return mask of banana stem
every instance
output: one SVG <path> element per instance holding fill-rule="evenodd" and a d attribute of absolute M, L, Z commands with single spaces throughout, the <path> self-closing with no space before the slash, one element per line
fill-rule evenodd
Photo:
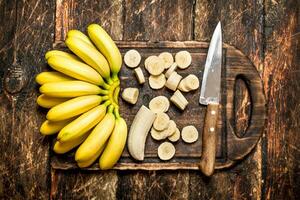
<path fill-rule="evenodd" d="M 105 95 L 109 94 L 109 91 L 107 90 L 100 89 L 100 93 L 99 94 Z"/>
<path fill-rule="evenodd" d="M 102 97 L 102 101 L 109 100 L 109 96 L 107 95 L 103 96 Z"/>
<path fill-rule="evenodd" d="M 115 107 L 114 112 L 116 118 L 119 119 L 120 118 L 119 107 Z"/>
<path fill-rule="evenodd" d="M 112 102 L 110 100 L 106 100 L 104 103 L 105 106 L 109 106 Z"/>
<path fill-rule="evenodd" d="M 101 86 L 102 87 L 107 90 L 111 89 L 110 88 L 110 84 L 109 86 L 108 84 L 104 82 Z"/>
<path fill-rule="evenodd" d="M 118 75 L 118 71 L 117 73 L 113 73 L 112 76 L 112 80 L 114 81 L 118 81 L 119 80 Z"/>
<path fill-rule="evenodd" d="M 110 78 L 112 77 L 110 77 L 106 79 L 107 83 L 110 85 L 111 85 L 115 82 Z"/>
<path fill-rule="evenodd" d="M 107 112 L 110 113 L 112 113 L 114 109 L 114 106 L 113 105 L 109 105 L 108 110 Z"/>

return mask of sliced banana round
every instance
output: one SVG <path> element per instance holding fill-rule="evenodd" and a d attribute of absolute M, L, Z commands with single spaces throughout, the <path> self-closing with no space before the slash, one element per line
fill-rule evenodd
<path fill-rule="evenodd" d="M 153 127 L 158 131 L 162 131 L 168 128 L 169 126 L 170 120 L 169 116 L 165 113 L 161 112 L 163 113 L 157 113 L 156 119 L 155 120 L 153 124 Z"/>
<path fill-rule="evenodd" d="M 166 78 L 169 78 L 172 73 L 176 70 L 178 65 L 176 64 L 178 63 L 173 63 L 169 69 L 167 70 L 165 74 Z"/>
<path fill-rule="evenodd" d="M 189 91 L 198 89 L 199 87 L 199 80 L 197 76 L 193 74 L 192 74 L 188 75 L 188 76 L 184 78 L 186 83 L 186 87 Z"/>
<path fill-rule="evenodd" d="M 171 121 L 170 119 L 168 128 L 162 131 L 161 132 L 165 135 L 165 139 L 166 138 L 170 136 L 173 135 L 173 134 L 176 130 L 177 127 L 175 122 L 172 120 Z"/>
<path fill-rule="evenodd" d="M 150 75 L 149 80 L 149 84 L 152 89 L 159 89 L 163 88 L 166 82 L 166 79 L 164 74 L 161 74 L 157 76 Z"/>
<path fill-rule="evenodd" d="M 178 89 L 183 92 L 189 92 L 189 90 L 186 85 L 187 85 L 185 79 L 181 80 L 178 86 Z"/>
<path fill-rule="evenodd" d="M 180 52 L 176 53 L 175 57 L 175 61 L 180 69 L 185 69 L 189 67 L 191 63 L 192 59 L 192 58 L 189 52 L 187 51 L 178 51 Z"/>
<path fill-rule="evenodd" d="M 162 59 L 164 64 L 164 69 L 168 69 L 174 62 L 174 60 L 172 54 L 168 52 L 162 52 L 158 57 Z"/>
<path fill-rule="evenodd" d="M 186 126 L 182 129 L 181 133 L 181 136 L 184 142 L 188 143 L 192 143 L 196 141 L 197 141 L 197 140 L 199 136 L 199 134 L 195 126 L 189 125 L 190 126 Z"/>
<path fill-rule="evenodd" d="M 164 70 L 164 63 L 162 59 L 156 56 L 155 58 L 151 59 L 147 62 L 147 66 L 146 68 L 150 74 L 156 76 L 161 74 Z"/>
<path fill-rule="evenodd" d="M 168 139 L 172 142 L 177 142 L 180 138 L 180 131 L 177 127 L 176 130 L 171 136 L 168 137 Z"/>
<path fill-rule="evenodd" d="M 151 137 L 155 140 L 159 140 L 157 141 L 165 139 L 166 137 L 163 132 L 155 130 L 154 126 L 153 128 L 152 126 L 150 133 L 151 133 Z"/>
<path fill-rule="evenodd" d="M 124 61 L 126 65 L 127 66 L 131 68 L 135 68 L 136 67 L 140 64 L 141 58 L 141 56 L 137 50 L 134 49 L 130 49 L 132 50 L 127 51 L 124 56 Z"/>
<path fill-rule="evenodd" d="M 155 113 L 166 112 L 168 111 L 170 104 L 170 103 L 167 97 L 163 96 L 159 96 L 155 97 L 150 101 L 149 106 L 150 110 Z"/>
<path fill-rule="evenodd" d="M 162 160 L 170 160 L 175 154 L 175 148 L 173 144 L 169 142 L 165 142 L 161 144 L 158 148 L 158 157 Z"/>
<path fill-rule="evenodd" d="M 152 55 L 152 56 L 147 57 L 144 62 L 145 67 L 148 71 L 148 66 L 150 61 L 154 59 L 157 59 L 157 56 Z"/>

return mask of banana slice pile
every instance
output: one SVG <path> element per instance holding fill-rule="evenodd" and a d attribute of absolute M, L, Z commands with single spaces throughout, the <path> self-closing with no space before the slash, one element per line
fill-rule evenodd
<path fill-rule="evenodd" d="M 118 98 L 120 89 L 120 81 L 118 76 L 122 63 L 122 57 L 119 50 L 114 42 L 104 29 L 100 26 L 96 24 L 90 24 L 87 29 L 88 36 L 77 30 L 72 30 L 67 33 L 66 45 L 72 53 L 56 50 L 52 50 L 46 53 L 45 57 L 50 67 L 56 71 L 43 72 L 37 75 L 36 80 L 41 86 L 39 90 L 42 94 L 37 99 L 37 104 L 49 110 L 46 116 L 47 120 L 40 126 L 40 132 L 44 135 L 50 135 L 58 133 L 54 147 L 54 151 L 59 154 L 65 153 L 79 146 L 75 154 L 75 159 L 79 167 L 87 167 L 91 165 L 100 157 L 99 164 L 101 169 L 110 169 L 116 164 L 122 153 L 126 143 L 127 135 L 127 126 L 125 121 L 119 114 Z M 136 58 L 135 63 L 140 58 Z"/>

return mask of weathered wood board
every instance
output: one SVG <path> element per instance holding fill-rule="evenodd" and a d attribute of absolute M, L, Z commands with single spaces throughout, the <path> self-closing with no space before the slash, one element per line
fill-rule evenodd
<path fill-rule="evenodd" d="M 262 132 L 265 120 L 265 100 L 263 92 L 261 80 L 255 68 L 252 64 L 242 53 L 231 46 L 223 44 L 223 57 L 221 89 L 221 110 L 218 121 L 218 133 L 217 156 L 216 168 L 222 168 L 231 166 L 236 160 L 240 160 L 252 150 L 257 142 Z M 182 169 L 198 169 L 198 163 L 201 157 L 202 145 L 202 132 L 206 107 L 199 105 L 199 90 L 196 91 L 184 94 L 188 100 L 189 104 L 186 110 L 182 112 L 175 105 L 171 104 L 168 114 L 176 123 L 180 130 L 185 126 L 190 125 L 196 126 L 200 135 L 199 139 L 193 144 L 187 144 L 180 140 L 175 144 L 176 152 L 174 158 L 169 161 L 161 161 L 157 155 L 157 147 L 163 142 L 153 140 L 149 134 L 146 142 L 145 155 L 145 160 L 142 162 L 137 162 L 132 159 L 126 148 L 115 169 L 133 169 L 154 170 L 171 169 L 169 170 Z M 188 50 L 192 56 L 192 63 L 189 69 L 176 71 L 184 77 L 190 74 L 195 74 L 201 82 L 203 74 L 207 51 L 209 43 L 190 41 L 187 42 L 119 42 L 118 45 L 123 55 L 128 50 L 133 48 L 138 50 L 142 56 L 141 67 L 146 77 L 146 83 L 143 85 L 139 85 L 135 77 L 133 70 L 123 65 L 120 75 L 121 79 L 121 91 L 127 87 L 138 87 L 140 92 L 139 100 L 136 105 L 131 105 L 120 99 L 120 111 L 130 127 L 135 115 L 140 107 L 144 105 L 148 106 L 150 100 L 156 96 L 161 95 L 169 97 L 174 93 L 165 87 L 160 90 L 152 90 L 148 83 L 149 74 L 145 69 L 143 64 L 145 59 L 151 55 L 157 55 L 165 50 L 174 54 L 181 50 Z M 252 113 L 248 129 L 244 135 L 234 133 L 235 125 L 234 109 L 235 83 L 239 79 L 244 80 L 250 94 L 252 105 Z M 67 169 L 78 168 L 74 159 L 74 152 L 64 155 L 53 155 L 51 161 L 52 167 L 56 169 Z M 87 169 L 94 170 L 99 169 L 97 164 Z M 63 48 L 60 42 L 55 48 Z"/>

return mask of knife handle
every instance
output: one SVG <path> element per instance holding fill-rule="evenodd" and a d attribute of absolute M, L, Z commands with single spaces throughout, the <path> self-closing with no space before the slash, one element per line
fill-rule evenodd
<path fill-rule="evenodd" d="M 201 159 L 199 165 L 200 170 L 207 176 L 211 176 L 213 174 L 215 165 L 216 146 L 217 132 L 217 122 L 218 118 L 219 104 L 208 104 L 205 119 L 203 135 L 202 140 L 202 154 Z"/>

